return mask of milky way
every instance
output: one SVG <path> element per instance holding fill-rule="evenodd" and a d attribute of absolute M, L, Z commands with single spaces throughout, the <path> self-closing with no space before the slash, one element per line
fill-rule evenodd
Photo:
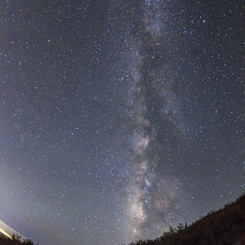
<path fill-rule="evenodd" d="M 171 226 L 186 222 L 191 223 L 211 210 L 219 208 L 238 197 L 244 190 L 244 91 L 242 2 L 237 0 L 233 1 L 127 0 L 104 1 L 98 0 L 11 1 L 7 0 L 0 5 L 1 27 L 0 130 L 0 220 L 25 236 L 41 244 L 63 245 L 67 244 L 108 245 L 127 243 L 141 239 L 152 239 L 158 237 Z"/>
<path fill-rule="evenodd" d="M 169 66 L 170 62 L 168 55 L 171 51 L 169 46 L 167 37 L 164 36 L 164 21 L 168 18 L 162 2 L 150 1 L 146 1 L 129 7 L 132 9 L 131 20 L 136 27 L 132 30 L 132 43 L 136 44 L 132 53 L 131 70 L 129 78 L 130 82 L 129 95 L 130 93 L 129 106 L 132 110 L 130 117 L 132 125 L 132 134 L 129 140 L 131 144 L 132 154 L 132 158 L 130 162 L 132 166 L 131 172 L 133 173 L 129 182 L 127 198 L 128 223 L 129 239 L 136 240 L 141 238 L 150 236 L 153 232 L 160 234 L 162 230 L 166 229 L 169 224 L 168 219 L 173 202 L 179 194 L 177 179 L 170 175 L 165 171 L 158 175 L 156 167 L 160 164 L 165 165 L 164 160 L 156 159 L 158 152 L 164 147 L 160 141 L 156 139 L 159 133 L 158 122 L 171 124 L 170 127 L 174 127 L 178 132 L 178 126 L 181 116 L 178 112 L 178 98 L 173 88 L 174 84 L 173 80 L 168 79 Z"/>

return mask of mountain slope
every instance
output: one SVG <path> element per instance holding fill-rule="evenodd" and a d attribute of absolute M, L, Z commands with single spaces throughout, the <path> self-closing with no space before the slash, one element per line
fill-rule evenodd
<path fill-rule="evenodd" d="M 20 237 L 15 235 L 13 240 L 1 234 L 0 235 L 0 245 L 25 245 L 23 244 L 28 245 L 32 245 L 34 244 L 31 240 L 27 239 L 22 242 L 21 240 L 20 242 Z"/>
<path fill-rule="evenodd" d="M 204 217 L 187 227 L 181 224 L 176 228 L 170 227 L 169 232 L 165 232 L 161 237 L 154 240 L 143 241 L 139 241 L 135 243 L 131 243 L 130 245 L 245 245 L 245 194 L 240 197 L 233 203 L 225 205 L 224 208 L 214 212 L 209 213 L 208 215 Z"/>

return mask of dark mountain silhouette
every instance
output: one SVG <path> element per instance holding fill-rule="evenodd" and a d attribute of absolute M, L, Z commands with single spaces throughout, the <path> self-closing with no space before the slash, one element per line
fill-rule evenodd
<path fill-rule="evenodd" d="M 226 204 L 224 208 L 217 211 L 213 211 L 206 216 L 200 219 L 189 226 L 182 224 L 178 225 L 176 228 L 170 227 L 168 232 L 164 232 L 162 236 L 154 240 L 140 241 L 133 243 L 129 245 L 245 245 L 245 193 L 233 203 Z"/>
<path fill-rule="evenodd" d="M 21 240 L 21 236 L 17 235 L 18 234 L 13 234 L 12 239 L 11 239 L 0 233 L 0 245 L 34 245 L 34 244 L 31 240 L 27 239 Z"/>
<path fill-rule="evenodd" d="M 215 211 L 210 212 L 207 216 L 203 217 L 189 226 L 180 223 L 176 228 L 170 227 L 168 231 L 163 233 L 163 235 L 155 240 L 139 241 L 135 243 L 131 243 L 128 245 L 245 245 L 245 194 L 240 197 L 233 203 L 229 203 L 222 209 Z M 0 245 L 33 245 L 34 243 L 28 239 L 21 242 L 20 236 L 16 235 L 12 235 L 12 240 L 8 238 L 3 235 L 0 235 Z"/>

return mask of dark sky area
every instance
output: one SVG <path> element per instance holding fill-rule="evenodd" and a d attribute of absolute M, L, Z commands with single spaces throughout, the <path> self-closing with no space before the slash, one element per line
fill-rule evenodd
<path fill-rule="evenodd" d="M 245 143 L 244 139 L 245 103 L 243 46 L 244 34 L 244 8 L 242 0 L 200 1 L 182 0 L 2 0 L 0 7 L 0 219 L 14 229 L 42 245 L 119 245 L 123 243 L 160 236 L 165 230 L 182 222 L 191 223 L 208 212 L 234 200 L 244 192 L 244 155 Z"/>

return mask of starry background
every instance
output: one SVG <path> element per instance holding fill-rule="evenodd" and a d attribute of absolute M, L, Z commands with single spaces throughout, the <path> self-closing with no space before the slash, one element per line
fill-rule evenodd
<path fill-rule="evenodd" d="M 65 244 L 112 245 L 160 236 L 169 227 L 184 222 L 191 223 L 208 212 L 236 199 L 244 190 L 244 115 L 243 26 L 244 21 L 242 1 L 236 0 L 206 1 L 164 0 L 50 0 L 2 0 L 0 6 L 0 63 L 0 219 L 24 235 L 41 244 L 61 245 Z"/>

